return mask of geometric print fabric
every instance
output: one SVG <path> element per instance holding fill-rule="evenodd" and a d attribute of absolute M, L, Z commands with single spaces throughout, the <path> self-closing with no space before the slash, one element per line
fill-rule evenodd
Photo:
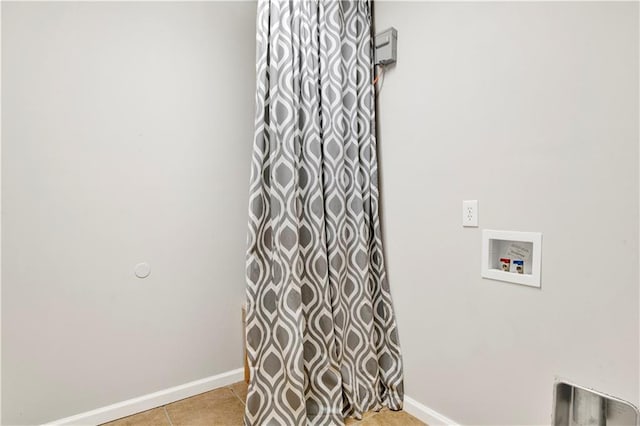
<path fill-rule="evenodd" d="M 370 1 L 299 0 L 295 1 L 259 0 L 257 22 L 257 73 L 255 134 L 251 166 L 247 261 L 247 346 L 251 377 L 246 406 L 245 425 L 341 425 L 345 416 L 361 417 L 364 412 L 386 406 L 395 410 L 402 408 L 403 390 L 402 362 L 396 323 L 385 268 L 379 216 L 378 174 L 375 132 L 375 94 L 372 82 L 373 72 Z"/>

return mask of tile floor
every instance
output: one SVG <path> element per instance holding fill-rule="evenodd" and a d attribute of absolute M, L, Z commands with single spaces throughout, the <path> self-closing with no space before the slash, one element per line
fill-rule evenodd
<path fill-rule="evenodd" d="M 160 407 L 104 424 L 103 426 L 231 426 L 241 426 L 243 422 L 244 404 L 247 392 L 247 386 L 243 381 L 232 385 L 201 394 Z M 425 424 L 403 411 L 394 412 L 383 408 L 380 412 L 367 412 L 362 420 L 347 419 L 345 423 L 349 425 L 370 426 L 417 426 Z"/>

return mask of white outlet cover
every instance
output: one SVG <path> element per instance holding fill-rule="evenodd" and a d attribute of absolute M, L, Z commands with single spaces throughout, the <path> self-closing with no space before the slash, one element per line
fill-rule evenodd
<path fill-rule="evenodd" d="M 478 200 L 463 200 L 462 223 L 463 227 L 478 227 Z"/>
<path fill-rule="evenodd" d="M 150 267 L 148 263 L 144 262 L 136 265 L 134 269 L 134 272 L 137 278 L 146 278 L 150 273 Z"/>

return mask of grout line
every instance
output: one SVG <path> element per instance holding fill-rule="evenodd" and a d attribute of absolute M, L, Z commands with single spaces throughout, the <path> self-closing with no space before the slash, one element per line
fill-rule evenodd
<path fill-rule="evenodd" d="M 165 415 L 170 425 L 171 426 L 173 426 L 173 424 L 166 408 L 166 404 L 164 407 L 163 405 L 163 409 L 165 413 Z"/>
<path fill-rule="evenodd" d="M 227 387 L 236 398 L 242 403 L 243 407 L 246 407 L 246 402 L 230 387 L 232 386 L 227 386 Z"/>

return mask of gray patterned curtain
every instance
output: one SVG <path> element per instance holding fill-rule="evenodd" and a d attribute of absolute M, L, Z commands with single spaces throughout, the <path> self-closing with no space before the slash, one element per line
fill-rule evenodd
<path fill-rule="evenodd" d="M 398 334 L 385 269 L 378 212 L 378 179 L 376 150 L 370 1 L 300 0 L 259 0 L 257 24 L 257 112 L 250 187 L 247 269 L 247 342 L 251 376 L 245 414 L 246 425 L 341 425 L 345 416 L 360 418 L 364 412 L 382 408 L 401 409 L 403 396 L 402 366 Z"/>

